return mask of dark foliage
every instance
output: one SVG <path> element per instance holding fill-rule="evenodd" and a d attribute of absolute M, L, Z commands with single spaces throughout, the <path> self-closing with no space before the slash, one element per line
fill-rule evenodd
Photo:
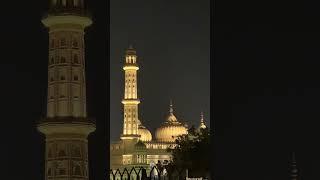
<path fill-rule="evenodd" d="M 192 126 L 188 131 L 188 135 L 183 135 L 179 137 L 176 141 L 177 146 L 173 149 L 168 149 L 168 151 L 172 153 L 173 157 L 173 161 L 169 163 L 167 169 L 170 171 L 171 168 L 184 169 L 189 169 L 189 176 L 205 176 L 209 173 L 210 157 L 209 159 L 210 150 L 209 146 L 210 140 L 209 128 L 197 130 Z"/>

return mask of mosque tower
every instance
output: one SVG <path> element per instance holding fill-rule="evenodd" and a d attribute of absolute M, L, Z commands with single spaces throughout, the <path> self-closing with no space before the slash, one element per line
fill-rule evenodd
<path fill-rule="evenodd" d="M 123 130 L 123 134 L 121 135 L 121 139 L 137 139 L 141 136 L 138 133 L 138 127 L 139 123 L 138 116 L 138 105 L 140 102 L 139 98 L 138 100 L 137 89 L 137 72 L 139 69 L 137 62 L 137 57 L 136 52 L 131 46 L 126 50 L 125 59 L 125 63 L 123 69 L 125 72 L 125 87 L 124 98 L 122 101 L 122 103 L 124 107 L 124 115 Z"/>
<path fill-rule="evenodd" d="M 125 59 L 125 63 L 123 69 L 125 73 L 125 82 L 124 99 L 121 101 L 124 106 L 124 110 L 123 129 L 123 133 L 121 136 L 121 140 L 133 140 L 150 141 L 152 140 L 152 136 L 149 130 L 145 127 L 144 127 L 139 119 L 138 106 L 140 102 L 138 98 L 137 77 L 137 72 L 139 69 L 137 62 L 137 57 L 136 50 L 131 46 L 126 50 Z"/>
<path fill-rule="evenodd" d="M 292 157 L 290 171 L 290 180 L 299 180 L 298 173 L 298 169 L 296 163 L 296 159 L 295 154 L 293 151 Z"/>
<path fill-rule="evenodd" d="M 46 118 L 43 118 L 38 125 L 38 130 L 46 136 L 45 169 L 45 180 L 56 179 L 68 179 L 89 180 L 88 165 L 88 146 L 87 137 L 91 132 L 95 131 L 95 123 L 87 117 L 86 104 L 85 58 L 84 35 L 85 28 L 91 25 L 92 21 L 87 15 L 83 0 L 50 0 L 50 6 L 47 16 L 42 19 L 42 23 L 48 28 L 49 34 L 49 50 L 48 73 L 47 113 Z"/>

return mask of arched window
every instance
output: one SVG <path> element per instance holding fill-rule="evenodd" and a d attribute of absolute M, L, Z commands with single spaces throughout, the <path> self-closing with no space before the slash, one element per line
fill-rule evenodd
<path fill-rule="evenodd" d="M 74 54 L 73 59 L 74 63 L 77 64 L 79 63 L 78 56 L 77 54 Z"/>
<path fill-rule="evenodd" d="M 52 39 L 50 43 L 50 48 L 54 48 L 54 39 Z"/>
<path fill-rule="evenodd" d="M 78 81 L 78 76 L 76 74 L 74 77 L 74 81 Z"/>
<path fill-rule="evenodd" d="M 59 169 L 59 175 L 65 175 L 66 174 L 66 170 L 63 168 L 61 169 Z"/>
<path fill-rule="evenodd" d="M 66 154 L 64 150 L 60 150 L 58 154 L 59 158 L 60 157 L 66 156 Z"/>
<path fill-rule="evenodd" d="M 74 169 L 73 167 L 73 174 L 76 175 L 81 175 L 81 169 L 80 165 L 76 164 L 78 165 L 75 165 Z"/>
<path fill-rule="evenodd" d="M 52 156 L 52 152 L 50 148 L 48 151 L 48 157 L 51 158 Z"/>
<path fill-rule="evenodd" d="M 62 46 L 66 46 L 66 39 L 65 38 L 61 38 L 60 45 Z"/>
<path fill-rule="evenodd" d="M 61 76 L 60 79 L 61 80 L 65 80 L 65 76 Z"/>
<path fill-rule="evenodd" d="M 66 63 L 66 61 L 65 57 L 61 56 L 61 60 L 60 58 L 61 62 L 60 60 L 61 63 Z"/>
<path fill-rule="evenodd" d="M 48 170 L 47 174 L 49 175 L 47 176 L 52 176 L 52 170 L 49 166 Z"/>
<path fill-rule="evenodd" d="M 51 57 L 50 61 L 50 65 L 54 64 L 54 57 Z"/>
<path fill-rule="evenodd" d="M 77 48 L 78 46 L 78 42 L 76 38 L 74 38 L 73 41 L 72 45 L 74 45 L 72 46 Z"/>
<path fill-rule="evenodd" d="M 73 156 L 76 157 L 81 157 L 81 155 L 80 148 L 76 146 L 74 147 L 73 148 Z"/>

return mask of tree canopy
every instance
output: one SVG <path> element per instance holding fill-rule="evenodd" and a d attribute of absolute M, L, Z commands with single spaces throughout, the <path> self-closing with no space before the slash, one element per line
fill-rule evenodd
<path fill-rule="evenodd" d="M 177 146 L 173 149 L 168 149 L 168 151 L 172 153 L 173 158 L 171 164 L 170 162 L 170 167 L 174 167 L 180 169 L 189 169 L 189 175 L 194 176 L 205 176 L 209 173 L 210 159 L 210 139 L 209 128 L 196 130 L 193 125 L 188 131 L 188 134 L 186 135 L 179 136 L 176 141 Z"/>

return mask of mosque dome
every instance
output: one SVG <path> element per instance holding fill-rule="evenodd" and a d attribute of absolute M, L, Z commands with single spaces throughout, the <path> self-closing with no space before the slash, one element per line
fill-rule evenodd
<path fill-rule="evenodd" d="M 151 141 L 152 139 L 152 135 L 150 131 L 145 127 L 141 124 L 140 123 L 138 129 L 138 133 L 141 137 L 140 138 L 141 141 L 146 142 Z"/>
<path fill-rule="evenodd" d="M 170 105 L 170 111 L 168 116 L 165 122 L 157 129 L 155 134 L 156 136 L 157 141 L 164 142 L 175 142 L 178 136 L 188 133 L 185 124 L 179 122 L 173 113 L 173 111 L 172 102 Z"/>

